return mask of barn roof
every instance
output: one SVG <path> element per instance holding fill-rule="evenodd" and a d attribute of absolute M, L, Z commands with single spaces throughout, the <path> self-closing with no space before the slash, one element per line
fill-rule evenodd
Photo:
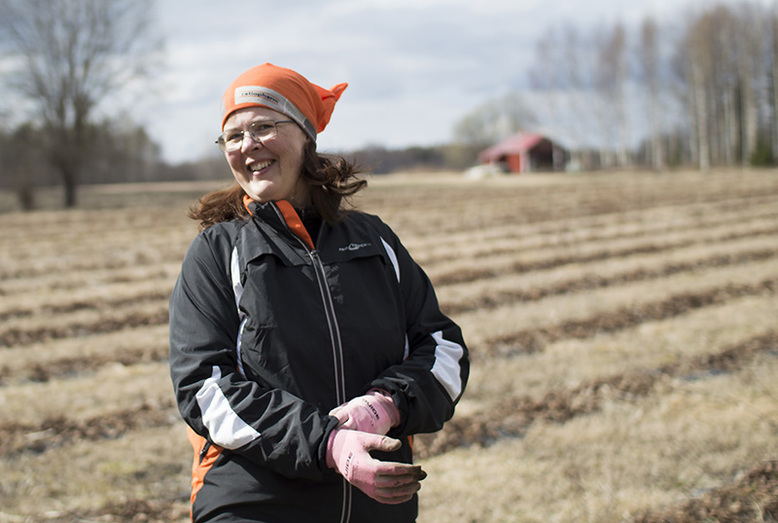
<path fill-rule="evenodd" d="M 537 134 L 521 133 L 509 137 L 486 149 L 479 154 L 479 161 L 486 162 L 498 159 L 506 155 L 526 153 L 533 149 L 537 144 L 546 139 L 544 136 Z"/>

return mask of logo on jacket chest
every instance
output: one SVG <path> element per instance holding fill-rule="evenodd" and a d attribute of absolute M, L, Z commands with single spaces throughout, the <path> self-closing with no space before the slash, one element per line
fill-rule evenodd
<path fill-rule="evenodd" d="M 342 247 L 338 248 L 339 252 L 354 251 L 373 245 L 370 243 L 352 243 L 348 245 L 344 247 Z"/>

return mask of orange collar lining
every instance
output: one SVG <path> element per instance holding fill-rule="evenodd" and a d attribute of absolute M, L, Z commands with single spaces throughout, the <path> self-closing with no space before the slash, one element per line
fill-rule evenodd
<path fill-rule="evenodd" d="M 311 250 L 315 249 L 313 242 L 308 232 L 294 208 L 287 200 L 278 200 L 275 203 L 281 212 L 286 223 L 294 234 L 304 241 Z M 243 199 L 243 203 L 248 212 L 253 215 L 250 210 L 249 206 L 253 201 L 248 195 L 244 195 Z"/>

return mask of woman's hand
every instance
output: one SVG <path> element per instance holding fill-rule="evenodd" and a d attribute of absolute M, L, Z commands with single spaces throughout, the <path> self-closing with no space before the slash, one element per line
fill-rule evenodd
<path fill-rule="evenodd" d="M 420 488 L 420 482 L 427 476 L 420 466 L 396 462 L 385 462 L 374 459 L 369 453 L 371 450 L 392 451 L 400 449 L 401 441 L 385 436 L 339 428 L 332 432 L 328 441 L 327 458 L 328 466 L 337 470 L 347 481 L 373 499 L 383 504 L 399 504 L 409 501 Z"/>
<path fill-rule="evenodd" d="M 372 389 L 367 394 L 357 397 L 330 411 L 329 415 L 337 418 L 341 422 L 337 427 L 375 434 L 386 435 L 393 426 L 400 424 L 400 415 L 399 410 L 389 394 L 379 389 Z"/>

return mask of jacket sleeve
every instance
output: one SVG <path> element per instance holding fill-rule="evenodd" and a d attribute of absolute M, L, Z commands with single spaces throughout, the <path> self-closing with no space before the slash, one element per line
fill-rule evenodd
<path fill-rule="evenodd" d="M 187 252 L 170 300 L 170 371 L 180 413 L 194 431 L 214 444 L 242 455 L 250 460 L 286 476 L 318 480 L 326 473 L 326 441 L 338 421 L 284 390 L 264 388 L 259 384 L 244 378 L 238 368 L 236 349 L 240 323 L 232 287 L 229 267 L 232 243 L 224 227 L 215 226 L 198 235 Z"/>
<path fill-rule="evenodd" d="M 441 311 L 431 282 L 388 226 L 382 224 L 381 237 L 395 270 L 404 304 L 406 319 L 406 345 L 407 355 L 403 362 L 384 371 L 370 386 L 389 391 L 398 406 L 403 419 L 400 426 L 391 431 L 397 434 L 410 434 L 434 432 L 441 429 L 444 423 L 453 416 L 455 406 L 461 397 L 469 376 L 469 354 L 459 327 Z"/>

